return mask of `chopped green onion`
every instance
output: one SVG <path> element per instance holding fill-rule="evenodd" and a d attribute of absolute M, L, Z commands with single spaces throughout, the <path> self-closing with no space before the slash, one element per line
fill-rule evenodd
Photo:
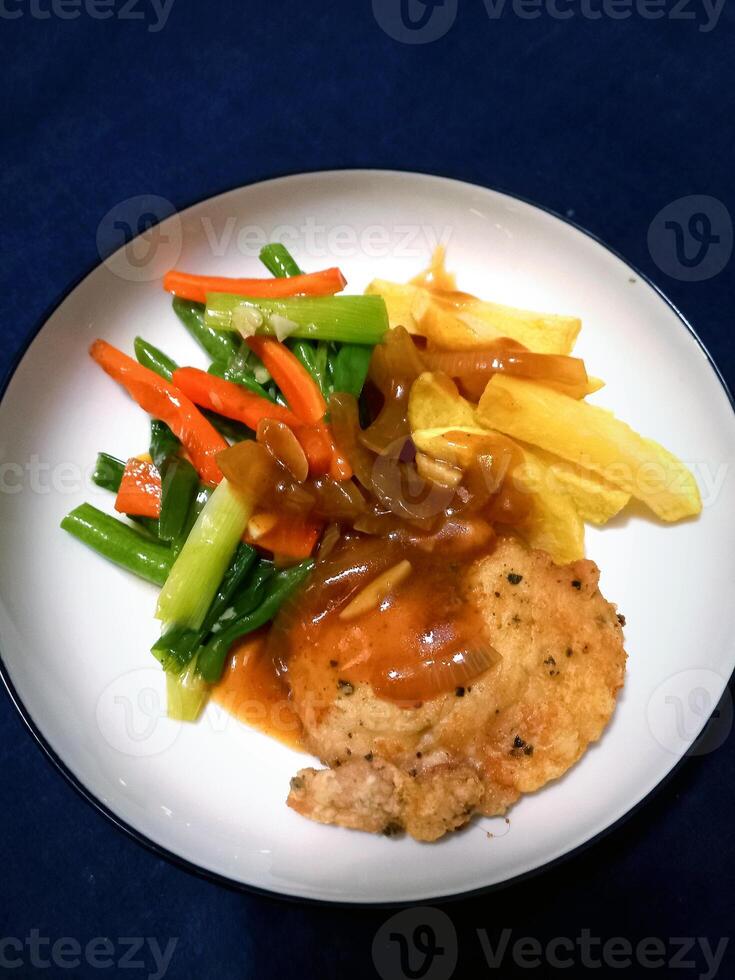
<path fill-rule="evenodd" d="M 389 326 L 387 311 L 383 298 L 379 296 L 342 296 L 314 297 L 304 296 L 280 299 L 252 298 L 223 293 L 208 294 L 205 321 L 208 326 L 221 331 L 234 330 L 233 313 L 238 310 L 257 310 L 264 316 L 264 322 L 257 332 L 272 335 L 276 332 L 269 319 L 274 313 L 298 324 L 291 336 L 299 338 L 373 345 L 381 341 Z"/>
<path fill-rule="evenodd" d="M 167 672 L 167 712 L 169 719 L 187 722 L 193 722 L 197 720 L 209 696 L 210 685 L 202 678 L 197 669 L 197 659 L 195 656 L 181 673 Z"/>
<path fill-rule="evenodd" d="M 109 560 L 144 579 L 160 586 L 166 582 L 172 567 L 173 554 L 167 545 L 146 535 L 89 504 L 85 503 L 76 508 L 62 520 L 61 527 L 82 542 Z"/>
<path fill-rule="evenodd" d="M 225 479 L 214 491 L 202 510 L 172 568 L 159 597 L 156 616 L 168 626 L 178 626 L 197 630 L 201 628 L 210 606 L 249 520 L 254 506 Z"/>

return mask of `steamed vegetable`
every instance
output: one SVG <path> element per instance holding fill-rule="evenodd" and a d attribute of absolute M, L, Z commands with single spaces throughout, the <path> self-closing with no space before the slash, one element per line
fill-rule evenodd
<path fill-rule="evenodd" d="M 196 630 L 200 628 L 245 529 L 252 512 L 252 503 L 224 478 L 203 508 L 174 564 L 159 597 L 156 616 L 168 626 L 177 626 Z"/>
<path fill-rule="evenodd" d="M 208 698 L 210 685 L 201 677 L 195 656 L 180 674 L 167 670 L 167 714 L 169 718 L 180 721 L 193 722 L 197 720 Z"/>
<path fill-rule="evenodd" d="M 204 303 L 210 293 L 226 293 L 244 296 L 276 298 L 298 296 L 325 296 L 340 292 L 347 283 L 338 268 L 330 268 L 320 272 L 297 275 L 288 278 L 270 279 L 244 279 L 188 274 L 175 270 L 168 272 L 163 280 L 164 289 L 184 299 L 195 302 Z"/>
<path fill-rule="evenodd" d="M 227 443 L 184 394 L 149 369 L 137 363 L 105 341 L 97 340 L 91 345 L 90 354 L 110 376 L 124 386 L 136 402 L 146 411 L 165 422 L 185 446 L 197 471 L 204 482 L 214 484 L 219 482 L 221 475 L 215 459 L 217 453 L 228 447 Z"/>
<path fill-rule="evenodd" d="M 242 345 L 239 337 L 229 332 L 225 332 L 208 325 L 205 321 L 204 308 L 202 304 L 175 297 L 173 301 L 173 308 L 182 323 L 191 335 L 214 361 L 227 365 L 231 359 L 237 355 Z"/>
<path fill-rule="evenodd" d="M 247 341 L 248 346 L 261 360 L 282 391 L 291 410 L 302 423 L 315 424 L 322 420 L 326 412 L 326 403 L 317 383 L 294 354 L 285 346 L 272 338 L 266 337 L 250 337 Z"/>
<path fill-rule="evenodd" d="M 196 368 L 181 368 L 174 373 L 174 383 L 197 405 L 243 423 L 253 430 L 257 428 L 258 422 L 264 418 L 273 418 L 291 425 L 298 424 L 299 420 L 291 411 L 246 390 L 234 382 L 225 380 Z"/>
<path fill-rule="evenodd" d="M 200 649 L 198 665 L 202 677 L 212 684 L 220 679 L 229 649 L 236 640 L 269 622 L 287 599 L 304 581 L 313 567 L 313 561 L 307 560 L 293 567 L 276 573 L 267 584 L 265 594 L 258 608 L 237 615 L 238 610 L 230 623 L 214 634 L 211 640 Z"/>
<path fill-rule="evenodd" d="M 85 503 L 76 508 L 62 520 L 61 527 L 82 542 L 109 560 L 144 579 L 160 586 L 164 584 L 172 567 L 173 557 L 170 549 L 164 544 Z"/>
<path fill-rule="evenodd" d="M 159 349 L 145 341 L 140 337 L 136 337 L 134 343 L 134 348 L 137 360 L 140 364 L 148 368 L 158 374 L 166 380 L 170 381 L 173 373 L 177 368 L 177 364 Z"/>
<path fill-rule="evenodd" d="M 126 464 L 119 486 L 115 503 L 115 508 L 118 512 L 133 516 L 139 516 L 155 519 L 159 517 L 161 506 L 161 477 L 153 463 L 133 457 Z"/>
<path fill-rule="evenodd" d="M 172 544 L 174 550 L 177 554 L 186 539 L 188 516 L 199 487 L 198 475 L 192 465 L 187 460 L 177 457 L 168 461 L 164 471 L 160 501 L 159 536 Z"/>
<path fill-rule="evenodd" d="M 302 271 L 297 264 L 286 247 L 279 243 L 270 243 L 262 248 L 259 255 L 260 259 L 269 271 L 276 277 L 280 278 L 298 276 L 302 275 Z"/>
<path fill-rule="evenodd" d="M 273 317 L 281 318 L 275 322 L 288 321 L 294 326 L 289 335 L 298 338 L 373 345 L 381 341 L 388 327 L 387 311 L 383 299 L 378 296 L 297 297 L 290 299 L 272 300 L 254 297 L 246 297 L 223 293 L 209 293 L 207 299 L 205 321 L 209 326 L 223 330 L 237 330 L 246 320 L 240 319 L 254 313 L 253 322 L 257 324 L 256 333 L 271 335 L 276 333 Z"/>

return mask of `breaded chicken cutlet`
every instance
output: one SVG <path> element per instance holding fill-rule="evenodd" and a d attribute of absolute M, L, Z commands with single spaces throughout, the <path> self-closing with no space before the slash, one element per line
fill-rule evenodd
<path fill-rule="evenodd" d="M 502 538 L 492 554 L 468 564 L 462 573 L 465 597 L 482 616 L 487 638 L 499 655 L 498 661 L 471 683 L 408 708 L 377 697 L 368 683 L 337 682 L 334 693 L 316 689 L 312 662 L 294 650 L 287 670 L 293 706 L 302 720 L 304 746 L 330 768 L 301 770 L 292 780 L 288 805 L 311 820 L 377 833 L 406 832 L 419 841 L 433 841 L 466 824 L 474 814 L 501 815 L 524 793 L 530 793 L 564 774 L 600 736 L 611 717 L 624 679 L 626 655 L 623 647 L 622 618 L 598 590 L 599 568 L 589 559 L 558 567 L 545 553 L 530 550 L 513 538 Z"/>

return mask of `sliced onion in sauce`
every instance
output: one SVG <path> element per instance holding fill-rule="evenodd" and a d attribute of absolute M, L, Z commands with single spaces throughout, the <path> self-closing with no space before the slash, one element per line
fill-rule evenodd
<path fill-rule="evenodd" d="M 265 418 L 258 423 L 256 437 L 258 442 L 263 444 L 276 461 L 284 467 L 299 484 L 305 482 L 308 476 L 309 468 L 307 457 L 291 428 L 283 422 Z"/>
<path fill-rule="evenodd" d="M 480 640 L 475 645 L 445 653 L 439 651 L 431 653 L 423 660 L 386 669 L 383 676 L 373 678 L 372 685 L 376 694 L 394 701 L 405 702 L 425 701 L 444 693 L 460 690 L 464 692 L 469 685 L 500 661 L 500 654 L 491 645 Z"/>

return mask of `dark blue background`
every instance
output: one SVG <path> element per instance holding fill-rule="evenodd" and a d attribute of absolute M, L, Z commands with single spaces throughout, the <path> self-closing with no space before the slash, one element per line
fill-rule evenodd
<path fill-rule="evenodd" d="M 322 168 L 368 166 L 428 171 L 509 190 L 566 214 L 601 237 L 656 281 L 690 318 L 731 383 L 735 381 L 735 348 L 732 331 L 732 265 L 706 283 L 688 284 L 669 279 L 654 265 L 647 248 L 647 227 L 663 205 L 689 194 L 712 194 L 733 211 L 733 9 L 725 10 L 716 29 L 704 34 L 693 20 L 522 19 L 509 12 L 490 24 L 481 0 L 459 0 L 458 20 L 447 36 L 433 44 L 410 46 L 389 39 L 375 23 L 368 0 L 262 3 L 176 0 L 165 29 L 153 34 L 145 21 L 35 19 L 19 0 L 21 19 L 0 18 L 2 91 L 3 333 L 0 369 L 7 368 L 36 322 L 70 282 L 98 261 L 95 240 L 98 222 L 119 201 L 138 194 L 159 194 L 181 207 L 227 188 L 277 174 Z M 132 842 L 83 802 L 37 750 L 7 698 L 0 696 L 0 759 L 3 793 L 0 815 L 0 936 L 25 937 L 34 926 L 49 937 L 137 936 L 180 937 L 168 977 L 375 976 L 370 945 L 386 911 L 307 907 L 231 891 L 178 869 Z M 578 936 L 584 927 L 603 937 L 727 936 L 732 927 L 735 736 L 715 752 L 689 761 L 651 803 L 593 849 L 542 876 L 496 893 L 446 906 L 459 932 L 461 973 L 481 966 L 475 929 L 513 927 L 516 936 Z M 37 971 L 26 965 L 20 975 L 96 976 L 97 971 Z M 735 954 L 730 951 L 719 976 L 732 975 Z"/>

